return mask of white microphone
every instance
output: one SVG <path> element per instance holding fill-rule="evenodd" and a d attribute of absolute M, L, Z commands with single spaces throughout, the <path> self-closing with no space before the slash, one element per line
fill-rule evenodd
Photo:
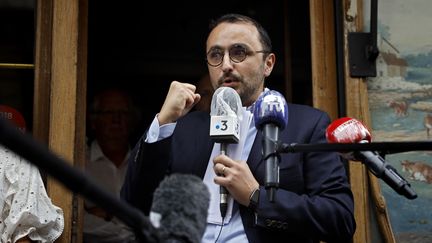
<path fill-rule="evenodd" d="M 242 105 L 241 100 L 237 92 L 233 88 L 227 87 L 221 87 L 214 91 L 211 103 L 210 112 L 211 117 L 210 126 L 210 136 L 216 143 L 220 143 L 220 148 L 221 154 L 227 155 L 227 145 L 233 143 L 238 143 L 240 136 L 240 126 L 239 122 L 242 118 L 242 110 L 241 112 Z M 228 191 L 222 185 L 220 188 L 220 204 L 221 216 L 225 217 L 227 211 L 228 201 Z"/>

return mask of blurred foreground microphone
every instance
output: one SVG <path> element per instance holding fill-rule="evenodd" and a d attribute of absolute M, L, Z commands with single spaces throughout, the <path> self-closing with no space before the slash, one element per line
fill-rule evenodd
<path fill-rule="evenodd" d="M 364 162 L 366 166 L 376 177 L 381 178 L 392 188 L 399 194 L 411 199 L 415 199 L 417 195 L 411 188 L 409 183 L 396 171 L 396 169 L 389 164 L 375 151 L 356 151 L 358 152 L 344 153 L 341 155 L 346 159 Z M 326 135 L 328 143 L 371 143 L 371 134 L 361 122 L 352 118 L 344 117 L 332 122 L 326 130 Z"/>
<path fill-rule="evenodd" d="M 153 225 L 159 230 L 162 242 L 173 243 L 200 243 L 205 230 L 210 197 L 208 189 L 200 178 L 194 175 L 182 174 L 172 174 L 164 179 L 154 193 L 152 205 L 150 213 L 150 219 Z"/>
<path fill-rule="evenodd" d="M 254 119 L 256 128 L 262 131 L 263 137 L 262 144 L 263 150 L 262 152 L 264 161 L 266 162 L 265 166 L 265 186 L 270 203 L 274 201 L 275 192 L 279 185 L 279 166 L 280 160 L 279 155 L 276 151 L 279 140 L 279 133 L 287 126 L 288 120 L 288 107 L 285 99 L 279 92 L 272 90 L 266 92 L 259 97 L 255 104 L 254 115 Z"/>
<path fill-rule="evenodd" d="M 242 114 L 241 110 L 242 106 L 241 100 L 237 92 L 233 88 L 227 87 L 221 87 L 214 91 L 211 103 L 210 112 L 211 117 L 210 126 L 210 136 L 215 142 L 220 143 L 220 148 L 221 154 L 227 155 L 227 145 L 231 143 L 238 143 L 240 135 L 240 131 L 239 122 L 242 118 Z M 228 191 L 222 185 L 220 188 L 220 209 L 222 218 L 224 218 L 226 214 L 228 205 Z"/>

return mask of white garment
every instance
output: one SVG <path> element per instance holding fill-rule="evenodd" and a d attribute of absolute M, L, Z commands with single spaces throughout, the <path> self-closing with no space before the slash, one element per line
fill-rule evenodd
<path fill-rule="evenodd" d="M 1 243 L 15 242 L 19 239 L 27 236 L 32 240 L 42 242 L 53 242 L 62 234 L 64 227 L 64 221 L 62 209 L 52 204 L 51 200 L 47 194 L 39 170 L 34 166 L 6 148 L 0 146 L 0 227 Z"/>
<path fill-rule="evenodd" d="M 120 198 L 120 192 L 127 170 L 127 159 L 129 156 L 129 151 L 121 166 L 118 167 L 104 155 L 97 141 L 93 141 L 88 155 L 89 159 L 86 165 L 86 173 L 91 177 L 103 188 L 117 197 Z M 101 243 L 116 242 L 133 242 L 135 239 L 135 235 L 131 229 L 122 222 L 116 218 L 107 221 L 104 219 L 96 216 L 85 211 L 84 216 L 84 224 L 83 228 L 84 236 L 84 242 L 88 243 L 95 242 Z M 85 200 L 85 207 L 89 208 L 97 206 L 92 201 Z"/>

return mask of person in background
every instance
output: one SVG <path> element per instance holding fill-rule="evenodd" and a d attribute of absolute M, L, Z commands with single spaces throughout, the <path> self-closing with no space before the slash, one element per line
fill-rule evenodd
<path fill-rule="evenodd" d="M 0 145 L 0 242 L 22 243 L 37 242 L 54 242 L 62 233 L 64 229 L 64 217 L 62 209 L 53 204 L 46 191 L 45 186 L 38 168 L 4 146 Z M 20 113 L 11 107 L 0 105 L 1 119 L 5 118 L 10 121 L 9 123 L 15 125 L 20 131 L 25 132 L 26 130 L 25 122 Z M 14 119 L 8 119 L 9 117 Z"/>
<path fill-rule="evenodd" d="M 196 93 L 200 94 L 201 98 L 199 102 L 194 106 L 194 109 L 197 110 L 208 112 L 210 112 L 210 107 L 214 90 L 214 89 L 210 81 L 210 78 L 207 72 L 206 74 L 202 76 L 196 85 Z"/>
<path fill-rule="evenodd" d="M 130 136 L 134 126 L 136 116 L 135 107 L 131 96 L 126 92 L 120 89 L 112 88 L 107 88 L 96 93 L 89 108 L 90 129 L 94 138 L 91 142 L 88 152 L 88 158 L 86 166 L 86 173 L 93 178 L 99 183 L 101 187 L 115 195 L 119 196 L 120 191 L 127 169 L 127 162 L 130 152 Z M 136 240 L 134 234 L 129 227 L 112 215 L 86 199 L 85 208 L 83 234 L 84 243 L 133 242 Z"/>
<path fill-rule="evenodd" d="M 206 229 L 201 242 L 286 242 L 307 243 L 324 241 L 329 242 L 350 242 L 355 231 L 354 202 L 344 165 L 338 153 L 322 152 L 304 152 L 280 154 L 280 179 L 274 202 L 270 202 L 264 185 L 265 171 L 265 164 L 262 157 L 262 134 L 255 129 L 252 112 L 255 101 L 268 90 L 264 80 L 271 74 L 277 57 L 272 51 L 271 41 L 265 29 L 255 20 L 247 16 L 236 14 L 227 14 L 212 22 L 205 49 L 210 79 L 214 89 L 221 87 L 230 87 L 236 90 L 241 99 L 243 119 L 241 126 L 242 132 L 238 144 L 228 144 L 227 148 L 228 156 L 220 153 L 220 143 L 215 143 L 209 135 L 210 115 L 203 112 L 189 112 L 202 98 L 196 91 L 196 85 L 172 81 L 164 102 L 159 112 L 132 152 L 131 159 L 122 192 L 122 198 L 147 214 L 151 206 L 153 192 L 159 183 L 167 174 L 178 173 L 189 173 L 201 177 L 209 189 L 211 197 Z M 330 122 L 329 116 L 323 111 L 304 105 L 288 104 L 289 118 L 287 126 L 281 133 L 280 138 L 281 142 L 307 144 L 326 143 L 325 131 Z M 224 186 L 228 191 L 233 203 L 228 205 L 227 214 L 222 218 L 219 208 L 219 186 Z"/>

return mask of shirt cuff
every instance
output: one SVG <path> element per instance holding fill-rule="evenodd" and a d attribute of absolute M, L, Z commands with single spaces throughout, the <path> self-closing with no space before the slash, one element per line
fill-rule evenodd
<path fill-rule="evenodd" d="M 145 141 L 147 143 L 154 143 L 161 140 L 166 138 L 172 135 L 176 126 L 176 123 L 171 123 L 160 126 L 157 118 L 158 114 L 157 114 L 153 120 L 148 131 L 147 130 L 147 135 Z"/>

